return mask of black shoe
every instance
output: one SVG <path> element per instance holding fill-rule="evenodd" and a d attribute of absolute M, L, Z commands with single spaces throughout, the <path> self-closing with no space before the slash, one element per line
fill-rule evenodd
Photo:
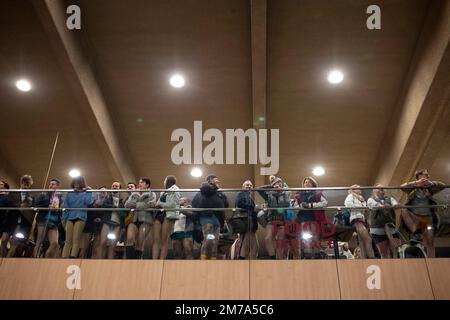
<path fill-rule="evenodd" d="M 135 250 L 135 259 L 142 259 L 143 257 L 143 251 L 137 250 Z"/>
<path fill-rule="evenodd" d="M 126 253 L 126 259 L 136 259 L 135 256 L 135 251 L 134 246 L 127 246 L 125 247 Z"/>

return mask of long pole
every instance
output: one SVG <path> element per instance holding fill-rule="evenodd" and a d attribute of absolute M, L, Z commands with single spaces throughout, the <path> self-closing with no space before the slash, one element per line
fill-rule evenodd
<path fill-rule="evenodd" d="M 59 136 L 59 132 L 57 132 L 57 133 L 54 144 L 50 160 L 46 174 L 43 184 L 43 189 L 45 189 L 51 168 L 55 152 L 58 141 Z"/>
<path fill-rule="evenodd" d="M 57 133 L 54 144 L 50 159 L 43 184 L 43 189 L 45 189 L 49 175 L 51 168 L 55 152 L 58 141 L 59 136 L 59 132 L 57 132 Z M 37 214 L 39 213 L 36 213 L 34 217 L 31 229 L 28 240 L 31 241 L 32 241 L 34 233 L 34 231 L 36 227 L 36 222 Z"/>

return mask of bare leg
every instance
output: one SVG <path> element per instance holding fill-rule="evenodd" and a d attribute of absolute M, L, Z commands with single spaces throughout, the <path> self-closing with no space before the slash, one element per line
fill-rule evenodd
<path fill-rule="evenodd" d="M 208 223 L 202 226 L 203 233 L 203 237 L 204 237 L 201 249 L 201 258 L 204 259 L 210 258 L 211 259 L 216 259 L 217 257 L 217 253 L 219 237 L 219 227 L 213 225 Z M 212 234 L 214 237 L 214 239 L 208 239 L 208 234 Z"/>
<path fill-rule="evenodd" d="M 201 248 L 201 259 L 207 259 L 211 257 L 211 254 L 212 240 L 207 238 L 208 234 L 212 232 L 213 228 L 214 228 L 212 224 L 206 224 L 202 225 L 203 236 L 203 240 Z"/>
<path fill-rule="evenodd" d="M 363 223 L 359 222 L 358 221 L 355 225 L 356 231 L 360 240 L 361 256 L 361 258 L 365 259 L 366 258 L 374 258 L 374 254 L 372 244 L 372 240 L 366 228 Z"/>
<path fill-rule="evenodd" d="M 413 233 L 417 231 L 417 220 L 412 212 L 411 212 L 407 209 L 402 209 L 401 211 L 401 215 L 402 219 L 406 225 L 409 230 Z"/>
<path fill-rule="evenodd" d="M 280 226 L 279 226 L 277 231 L 276 240 L 277 240 L 284 244 L 285 236 L 285 232 L 284 227 Z M 284 245 L 279 248 L 275 247 L 276 255 L 277 259 L 283 259 L 284 257 L 285 246 Z"/>
<path fill-rule="evenodd" d="M 211 255 L 211 259 L 217 259 L 218 255 L 218 248 L 220 232 L 220 227 L 216 226 L 214 229 L 214 240 L 212 240 Z M 223 259 L 226 259 L 226 254 L 224 254 Z"/>
<path fill-rule="evenodd" d="M 70 255 L 70 257 L 75 258 L 79 257 L 79 250 L 81 242 L 81 240 L 86 221 L 85 221 L 80 220 L 76 221 L 73 227 L 73 243 Z"/>
<path fill-rule="evenodd" d="M 3 232 L 1 240 L 0 253 L 0 257 L 6 257 L 8 252 L 7 247 L 7 245 L 10 240 L 10 236 L 8 233 L 4 232 Z"/>
<path fill-rule="evenodd" d="M 183 255 L 182 246 L 183 245 L 181 240 L 173 240 L 172 242 L 174 251 L 175 259 L 183 259 Z"/>
<path fill-rule="evenodd" d="M 8 258 L 13 257 L 15 256 L 18 245 L 17 240 L 13 239 L 15 238 L 13 236 L 12 239 L 10 241 L 10 248 L 7 254 L 7 256 Z"/>
<path fill-rule="evenodd" d="M 45 229 L 46 229 L 45 225 L 37 225 L 37 237 L 34 249 L 33 250 L 33 258 L 37 258 L 40 252 L 41 247 L 45 236 Z"/>
<path fill-rule="evenodd" d="M 66 221 L 65 226 L 65 236 L 66 234 L 65 242 L 62 254 L 63 259 L 64 258 L 68 258 L 72 249 L 73 242 L 73 238 L 74 222 L 69 220 L 70 221 Z"/>
<path fill-rule="evenodd" d="M 57 229 L 50 229 L 48 232 L 48 237 L 50 245 L 45 255 L 46 258 L 55 258 L 57 254 L 59 247 L 58 240 L 59 236 L 58 231 Z"/>
<path fill-rule="evenodd" d="M 103 259 L 106 251 L 107 237 L 107 236 L 109 232 L 109 227 L 107 224 L 103 224 L 102 226 L 98 248 L 96 251 L 94 256 L 92 257 L 95 259 Z"/>
<path fill-rule="evenodd" d="M 114 259 L 115 255 L 115 248 L 116 248 L 120 232 L 120 226 L 115 226 L 113 232 L 115 236 L 115 239 L 108 239 L 107 244 L 107 258 L 110 259 Z"/>
<path fill-rule="evenodd" d="M 135 246 L 136 244 L 136 235 L 138 231 L 138 230 L 137 226 L 133 223 L 130 223 L 128 226 L 127 230 L 126 245 L 129 246 Z M 129 258 L 128 256 L 127 258 Z"/>
<path fill-rule="evenodd" d="M 435 258 L 435 252 L 433 234 L 433 230 L 431 229 L 429 230 L 425 230 L 424 234 L 423 232 L 423 237 L 424 243 L 426 247 L 427 253 L 427 257 L 430 258 Z"/>
<path fill-rule="evenodd" d="M 249 247 L 248 246 L 249 254 L 249 258 L 252 259 L 256 259 L 257 257 L 259 248 L 258 243 L 255 232 L 249 232 L 245 234 L 248 239 L 248 243 Z"/>
<path fill-rule="evenodd" d="M 398 248 L 401 244 L 401 240 L 398 238 L 394 238 L 392 232 L 392 228 L 394 227 L 388 224 L 386 225 L 385 226 L 385 231 L 388 238 L 389 250 L 389 257 L 392 258 L 397 258 Z"/>
<path fill-rule="evenodd" d="M 192 253 L 193 243 L 193 239 L 191 238 L 184 238 L 183 241 L 183 247 L 184 255 L 185 259 L 189 260 L 193 259 Z"/>
<path fill-rule="evenodd" d="M 80 258 L 83 259 L 87 258 L 87 255 L 91 238 L 91 234 L 89 233 L 83 233 L 82 236 L 80 251 Z"/>
<path fill-rule="evenodd" d="M 241 257 L 247 258 L 249 254 L 249 241 L 248 232 L 241 235 L 240 236 L 241 245 L 239 255 Z"/>
<path fill-rule="evenodd" d="M 268 224 L 266 227 L 266 231 L 264 241 L 265 239 L 265 244 L 267 252 L 270 257 L 275 256 L 275 251 L 273 229 L 274 231 L 273 225 Z"/>
<path fill-rule="evenodd" d="M 381 257 L 382 259 L 386 259 L 390 257 L 390 253 L 389 242 L 387 241 L 383 241 L 377 244 L 377 245 L 379 252 L 380 250 Z"/>
<path fill-rule="evenodd" d="M 152 251 L 152 259 L 157 259 L 159 258 L 159 254 L 161 238 L 161 234 L 162 226 L 159 220 L 157 218 L 153 225 L 153 232 Z"/>
<path fill-rule="evenodd" d="M 92 257 L 98 255 L 98 251 L 100 247 L 100 234 L 95 235 L 95 233 L 93 237 L 92 250 Z"/>
<path fill-rule="evenodd" d="M 170 220 L 166 218 L 162 226 L 161 235 L 161 245 L 160 259 L 166 259 L 168 253 L 168 249 L 170 237 L 170 233 L 172 229 L 174 222 L 173 220 Z"/>
<path fill-rule="evenodd" d="M 138 242 L 137 246 L 138 250 L 143 251 L 144 251 L 144 246 L 146 237 L 149 235 L 150 231 L 150 224 L 146 223 L 144 223 L 140 226 L 138 234 L 138 238 L 137 242 Z"/>

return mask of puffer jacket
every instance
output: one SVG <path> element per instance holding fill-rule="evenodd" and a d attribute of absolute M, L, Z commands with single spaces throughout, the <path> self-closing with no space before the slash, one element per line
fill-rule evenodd
<path fill-rule="evenodd" d="M 135 205 L 135 210 L 134 214 L 133 223 L 138 222 L 153 223 L 153 211 L 144 211 L 145 209 L 154 208 L 156 205 L 157 198 L 155 193 L 151 191 L 146 191 L 141 193 L 139 192 L 133 192 L 126 202 L 125 205 L 126 208 L 133 208 Z"/>

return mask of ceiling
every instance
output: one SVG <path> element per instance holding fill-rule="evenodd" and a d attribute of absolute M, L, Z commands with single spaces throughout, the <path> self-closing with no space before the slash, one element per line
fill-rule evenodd
<path fill-rule="evenodd" d="M 280 175 L 292 186 L 299 186 L 301 177 L 311 175 L 312 167 L 321 164 L 327 173 L 319 179 L 322 186 L 370 185 L 378 181 L 394 185 L 407 178 L 420 164 L 430 168 L 435 178 L 450 181 L 449 69 L 450 1 L 402 0 L 378 1 L 382 11 L 382 30 L 368 30 L 366 26 L 366 10 L 372 1 L 215 0 L 199 1 L 98 0 L 60 2 L 60 9 L 72 4 L 80 5 L 82 15 L 82 30 L 71 31 L 58 29 L 58 21 L 67 17 L 64 11 L 49 7 L 38 1 L 18 0 L 3 2 L 0 14 L 0 118 L 0 139 L 1 175 L 16 181 L 24 173 L 32 174 L 37 188 L 43 185 L 57 131 L 59 136 L 50 172 L 50 177 L 59 177 L 68 186 L 68 170 L 74 167 L 79 168 L 92 188 L 149 175 L 155 187 L 161 187 L 166 174 L 175 174 L 182 188 L 196 188 L 201 180 L 190 176 L 191 165 L 174 165 L 171 160 L 171 151 L 176 143 L 170 141 L 172 130 L 186 127 L 193 135 L 193 121 L 203 121 L 203 129 L 216 128 L 225 133 L 225 129 L 257 127 L 280 130 Z M 200 165 L 206 175 L 213 172 L 220 177 L 224 188 L 237 188 L 248 178 L 263 183 L 258 168 L 250 164 L 234 165 Z M 173 72 L 182 72 L 186 77 L 186 86 L 178 91 L 167 84 Z M 326 79 L 328 70 L 339 67 L 345 74 L 344 82 L 332 86 Z M 26 94 L 15 89 L 15 81 L 23 76 L 31 80 L 34 89 Z M 255 23 L 258 10 L 263 10 L 265 18 L 262 23 Z M 262 47 L 252 45 L 252 38 L 264 39 Z M 416 148 L 414 142 L 430 141 L 422 147 Z M 428 151 L 434 153 L 432 159 L 422 160 Z M 254 91 L 255 83 L 266 89 L 262 92 Z M 422 68 L 429 73 L 421 77 Z M 255 62 L 264 61 L 262 68 Z"/>

